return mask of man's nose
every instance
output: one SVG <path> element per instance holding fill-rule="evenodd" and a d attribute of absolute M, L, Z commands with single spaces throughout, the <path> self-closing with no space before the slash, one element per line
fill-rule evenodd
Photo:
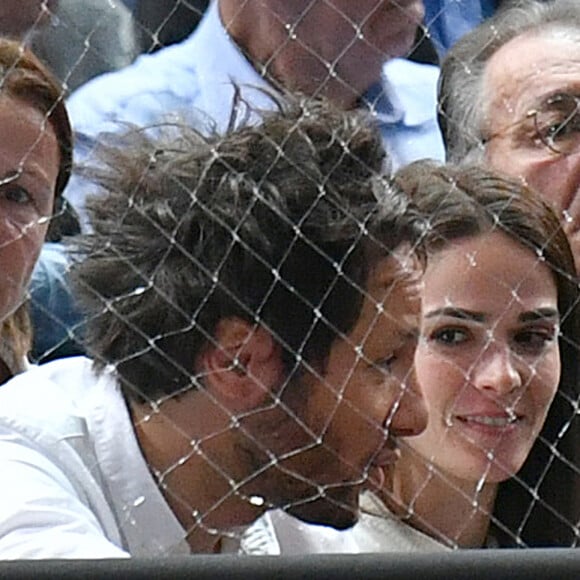
<path fill-rule="evenodd" d="M 388 428 L 391 435 L 401 437 L 405 437 L 418 435 L 426 428 L 428 417 L 427 410 L 420 387 L 417 381 L 414 370 L 412 371 L 402 384 L 401 387 L 402 391 Z"/>

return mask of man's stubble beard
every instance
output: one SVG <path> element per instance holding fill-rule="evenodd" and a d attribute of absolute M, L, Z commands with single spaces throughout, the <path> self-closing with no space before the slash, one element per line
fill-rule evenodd
<path fill-rule="evenodd" d="M 241 428 L 246 432 L 235 444 L 237 452 L 247 466 L 248 482 L 240 491 L 251 501 L 262 501 L 266 509 L 281 509 L 307 523 L 331 526 L 337 529 L 351 528 L 358 520 L 358 499 L 362 480 L 345 481 L 344 485 L 318 485 L 314 477 L 324 473 L 320 466 L 325 462 L 325 454 L 331 472 L 340 466 L 340 459 L 330 450 L 324 451 L 324 443 L 319 443 L 316 437 L 298 423 L 301 418 L 308 425 L 308 403 L 312 386 L 300 378 L 295 378 L 287 383 L 275 409 L 267 408 L 241 421 Z M 272 463 L 272 455 L 280 459 Z M 309 472 L 314 475 L 311 481 L 308 476 Z M 256 474 L 255 479 L 251 480 L 252 474 Z"/>

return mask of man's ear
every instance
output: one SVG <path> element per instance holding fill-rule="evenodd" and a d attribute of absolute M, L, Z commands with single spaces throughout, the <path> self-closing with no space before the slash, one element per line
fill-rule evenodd
<path fill-rule="evenodd" d="M 197 371 L 203 373 L 205 386 L 219 401 L 233 413 L 242 413 L 253 409 L 264 403 L 273 389 L 279 385 L 283 376 L 283 368 L 280 347 L 269 332 L 262 327 L 245 321 L 239 318 L 234 317 L 221 320 L 218 324 L 214 336 L 214 342 L 206 347 L 197 359 Z"/>

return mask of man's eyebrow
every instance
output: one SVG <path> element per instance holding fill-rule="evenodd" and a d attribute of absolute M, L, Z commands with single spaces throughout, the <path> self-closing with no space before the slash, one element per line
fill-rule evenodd
<path fill-rule="evenodd" d="M 432 318 L 446 316 L 463 320 L 471 320 L 477 322 L 484 322 L 486 317 L 483 313 L 454 307 L 443 307 L 427 312 L 424 317 L 427 318 Z"/>
<path fill-rule="evenodd" d="M 418 272 L 414 270 L 400 266 L 394 268 L 386 274 L 382 276 L 378 284 L 378 287 L 385 291 L 391 292 L 396 286 L 404 285 L 410 288 L 415 285 L 420 286 L 422 279 L 422 272 Z"/>
<path fill-rule="evenodd" d="M 390 279 L 391 284 L 398 283 L 413 284 L 422 282 L 424 272 L 422 268 L 415 265 L 411 266 L 408 264 L 404 264 L 398 263 L 393 269 Z"/>
<path fill-rule="evenodd" d="M 535 107 L 546 105 L 549 101 L 553 101 L 551 104 L 557 108 L 559 103 L 558 98 L 561 97 L 570 97 L 575 98 L 580 100 L 580 86 L 566 88 L 561 87 L 539 96 L 534 100 L 535 104 Z"/>
<path fill-rule="evenodd" d="M 519 316 L 519 320 L 523 322 L 532 322 L 540 320 L 559 320 L 559 313 L 557 309 L 551 308 L 540 308 L 530 311 L 524 312 Z"/>

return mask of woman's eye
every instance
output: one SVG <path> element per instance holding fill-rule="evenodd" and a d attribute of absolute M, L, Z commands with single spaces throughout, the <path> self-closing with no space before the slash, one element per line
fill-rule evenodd
<path fill-rule="evenodd" d="M 430 339 L 439 343 L 446 345 L 455 345 L 460 344 L 466 341 L 468 337 L 466 332 L 463 330 L 455 328 L 444 328 L 434 332 L 430 335 Z"/>
<path fill-rule="evenodd" d="M 19 204 L 25 204 L 30 202 L 32 198 L 30 194 L 27 189 L 18 185 L 14 184 L 7 184 L 2 186 L 0 190 L 2 193 L 2 197 L 9 201 Z"/>
<path fill-rule="evenodd" d="M 515 339 L 516 345 L 521 349 L 532 351 L 541 351 L 549 344 L 556 340 L 556 331 L 540 330 L 525 330 L 527 331 L 522 331 L 516 334 Z"/>

